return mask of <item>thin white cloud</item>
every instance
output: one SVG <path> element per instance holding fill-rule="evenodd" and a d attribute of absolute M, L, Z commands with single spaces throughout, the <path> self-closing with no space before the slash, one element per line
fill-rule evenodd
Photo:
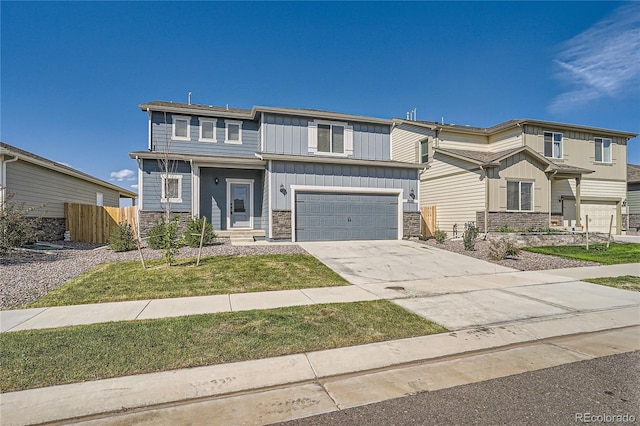
<path fill-rule="evenodd" d="M 138 184 L 134 184 L 130 185 L 131 188 L 137 190 L 138 188 Z"/>
<path fill-rule="evenodd" d="M 616 98 L 626 94 L 632 90 L 637 90 L 640 85 L 640 12 L 638 4 L 628 4 L 617 9 L 609 16 L 603 19 L 585 31 L 570 39 L 561 45 L 559 53 L 554 61 L 558 67 L 556 76 L 566 87 L 566 91 L 557 96 L 549 106 L 551 113 L 559 113 L 574 109 L 601 98 Z"/>
<path fill-rule="evenodd" d="M 128 169 L 124 169 L 119 171 L 113 172 L 110 173 L 111 178 L 110 180 L 121 181 L 128 180 L 126 181 L 131 181 L 136 179 L 136 176 L 134 171 Z"/>

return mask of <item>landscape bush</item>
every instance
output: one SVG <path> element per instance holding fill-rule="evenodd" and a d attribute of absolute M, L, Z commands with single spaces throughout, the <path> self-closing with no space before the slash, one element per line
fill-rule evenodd
<path fill-rule="evenodd" d="M 441 244 L 442 243 L 446 240 L 447 236 L 447 235 L 446 231 L 445 231 L 438 229 L 434 232 L 434 238 L 437 242 Z"/>
<path fill-rule="evenodd" d="M 175 217 L 174 219 L 167 221 L 163 217 L 153 225 L 149 231 L 147 238 L 148 247 L 155 250 L 164 250 L 166 263 L 171 266 L 175 257 L 181 244 L 178 232 L 179 224 L 179 217 Z"/>
<path fill-rule="evenodd" d="M 489 254 L 490 258 L 497 261 L 502 260 L 509 258 L 517 258 L 521 250 L 510 241 L 502 239 L 498 240 L 491 241 L 489 249 Z"/>
<path fill-rule="evenodd" d="M 202 231 L 202 224 L 205 223 L 205 228 L 203 241 L 203 245 L 209 244 L 215 241 L 216 237 L 212 223 L 206 222 L 206 218 L 194 219 L 196 218 L 190 218 L 187 223 L 186 229 L 182 237 L 182 241 L 184 245 L 194 248 L 198 248 L 200 246 L 200 242 Z"/>
<path fill-rule="evenodd" d="M 117 252 L 124 252 L 134 250 L 136 246 L 134 234 L 132 228 L 130 224 L 126 222 L 122 223 L 119 223 L 116 227 L 111 230 L 109 240 L 109 248 Z"/>
<path fill-rule="evenodd" d="M 0 255 L 5 255 L 13 249 L 19 247 L 32 243 L 37 241 L 38 233 L 37 229 L 39 218 L 29 218 L 28 214 L 40 207 L 27 208 L 22 204 L 18 204 L 12 201 L 14 194 L 8 191 L 3 205 L 0 205 Z"/>
<path fill-rule="evenodd" d="M 478 235 L 479 229 L 474 225 L 466 225 L 463 235 L 464 250 L 471 251 L 475 250 L 475 241 Z"/>

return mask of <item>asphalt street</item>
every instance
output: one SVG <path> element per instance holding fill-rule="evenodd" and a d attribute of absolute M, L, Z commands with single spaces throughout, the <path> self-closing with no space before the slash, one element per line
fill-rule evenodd
<path fill-rule="evenodd" d="M 536 425 L 617 424 L 640 424 L 640 351 L 609 356 L 477 383 L 431 392 L 427 392 L 406 397 L 283 423 L 287 426 L 332 425 L 489 425 L 509 424 Z"/>

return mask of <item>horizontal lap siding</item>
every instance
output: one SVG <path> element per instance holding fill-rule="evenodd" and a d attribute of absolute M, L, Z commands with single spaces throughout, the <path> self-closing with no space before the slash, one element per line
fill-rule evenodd
<path fill-rule="evenodd" d="M 149 211 L 163 211 L 165 207 L 165 203 L 161 203 L 161 186 L 162 176 L 166 174 L 164 167 L 155 160 L 143 160 L 143 189 L 141 209 Z M 177 212 L 190 212 L 192 205 L 192 185 L 191 168 L 189 162 L 179 161 L 175 161 L 169 168 L 169 175 L 182 175 L 182 203 L 171 203 L 171 210 Z"/>
<path fill-rule="evenodd" d="M 471 150 L 488 151 L 491 149 L 488 143 L 488 137 L 481 135 L 464 134 L 447 132 L 446 130 L 442 130 L 439 135 L 439 147 L 442 148 L 454 149 Z"/>
<path fill-rule="evenodd" d="M 493 135 L 489 136 L 490 151 L 495 152 L 519 147 L 523 145 L 522 140 L 522 132 L 520 127 L 519 127 Z"/>
<path fill-rule="evenodd" d="M 272 202 L 271 209 L 276 210 L 291 210 L 291 196 L 290 185 L 297 185 L 352 187 L 398 189 L 403 189 L 402 199 L 408 199 L 411 188 L 417 196 L 418 183 L 416 170 L 381 167 L 342 165 L 329 164 L 278 162 L 274 161 L 270 185 L 270 192 L 272 196 Z M 403 211 L 418 211 L 418 203 L 404 203 Z M 285 194 L 280 193 L 280 185 L 284 185 L 287 190 Z"/>
<path fill-rule="evenodd" d="M 629 185 L 629 189 L 627 193 L 628 213 L 631 214 L 640 214 L 640 184 L 633 184 Z"/>
<path fill-rule="evenodd" d="M 46 205 L 33 211 L 30 215 L 58 218 L 64 218 L 64 202 L 96 205 L 96 193 L 101 192 L 103 196 L 103 205 L 119 207 L 119 193 L 115 191 L 90 182 L 19 160 L 15 162 L 7 163 L 7 190 L 15 194 L 11 200 L 19 204 L 23 203 L 28 208 Z"/>
<path fill-rule="evenodd" d="M 242 144 L 225 144 L 225 118 L 217 118 L 216 129 L 215 128 L 217 142 L 199 142 L 199 116 L 191 116 L 190 127 L 190 141 L 171 140 L 172 132 L 172 115 L 167 113 L 166 124 L 164 115 L 154 111 L 151 126 L 153 150 L 157 152 L 166 152 L 168 143 L 168 151 L 175 153 L 229 156 L 248 156 L 254 158 L 255 152 L 259 151 L 259 123 L 255 121 L 242 121 Z"/>
<path fill-rule="evenodd" d="M 411 162 L 419 162 L 419 142 L 428 138 L 432 138 L 436 135 L 434 131 L 423 127 L 408 125 L 403 123 L 395 127 L 392 131 L 392 158 L 394 161 Z M 429 158 L 432 158 L 432 145 L 430 142 L 429 147 Z"/>

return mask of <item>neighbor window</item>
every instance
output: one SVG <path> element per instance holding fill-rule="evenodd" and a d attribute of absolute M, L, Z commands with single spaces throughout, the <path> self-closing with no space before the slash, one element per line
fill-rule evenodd
<path fill-rule="evenodd" d="M 200 124 L 199 141 L 212 142 L 216 142 L 216 128 L 217 120 L 213 119 L 204 119 L 200 118 L 199 120 Z"/>
<path fill-rule="evenodd" d="M 611 153 L 611 139 L 605 138 L 595 138 L 595 162 L 601 162 L 610 163 L 612 158 Z"/>
<path fill-rule="evenodd" d="M 318 152 L 344 153 L 344 126 L 329 124 L 317 124 L 318 138 L 318 143 L 317 148 Z"/>
<path fill-rule="evenodd" d="M 563 134 L 554 132 L 544 132 L 544 156 L 551 158 L 562 158 L 562 154 L 563 146 L 562 148 L 563 138 Z"/>
<path fill-rule="evenodd" d="M 533 182 L 511 181 L 507 181 L 507 210 L 516 211 L 533 211 Z"/>
<path fill-rule="evenodd" d="M 96 195 L 96 205 L 99 206 L 103 206 L 104 199 L 103 194 L 104 193 L 97 192 Z"/>
<path fill-rule="evenodd" d="M 178 140 L 190 140 L 190 117 L 180 116 L 173 116 L 172 120 L 173 124 L 172 126 L 173 130 L 172 134 L 172 138 Z"/>
<path fill-rule="evenodd" d="M 225 143 L 240 144 L 242 143 L 242 121 L 235 121 L 225 120 L 226 127 L 225 132 Z"/>
<path fill-rule="evenodd" d="M 182 203 L 182 175 L 169 175 L 167 176 L 162 176 L 162 180 L 161 201 L 163 202 L 178 203 Z"/>
<path fill-rule="evenodd" d="M 423 163 L 427 163 L 429 158 L 428 153 L 428 140 L 424 140 L 420 142 L 420 162 Z"/>

